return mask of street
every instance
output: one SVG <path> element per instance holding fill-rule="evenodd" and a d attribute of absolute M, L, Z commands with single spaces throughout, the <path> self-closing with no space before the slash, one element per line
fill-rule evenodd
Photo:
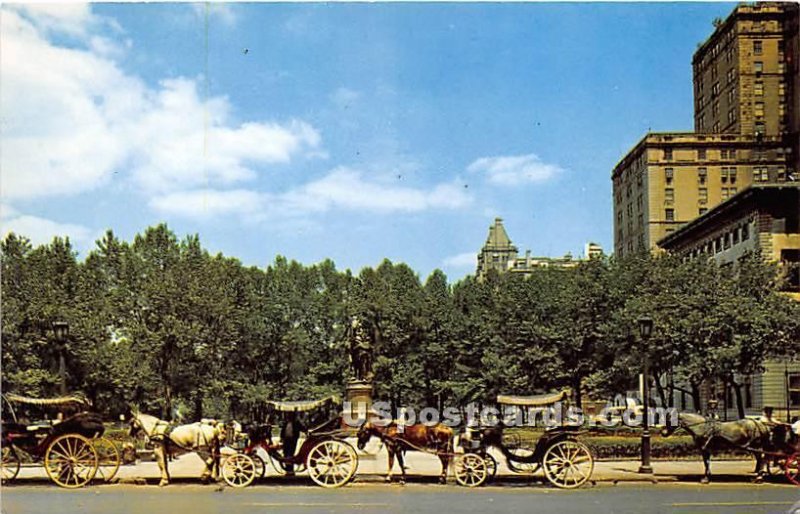
<path fill-rule="evenodd" d="M 285 513 L 382 513 L 387 512 L 454 513 L 523 512 L 550 513 L 596 512 L 615 514 L 646 512 L 701 514 L 714 513 L 787 513 L 800 498 L 798 488 L 780 485 L 722 484 L 703 486 L 691 484 L 604 484 L 572 491 L 560 490 L 539 485 L 509 484 L 468 490 L 454 485 L 410 484 L 405 486 L 376 483 L 356 483 L 341 489 L 329 490 L 303 485 L 256 485 L 241 490 L 213 485 L 180 484 L 162 488 L 153 486 L 115 485 L 98 486 L 72 491 L 64 490 L 48 485 L 15 485 L 2 487 L 2 514 L 102 513 L 133 514 L 165 512 L 189 512 L 193 514 L 274 512 Z"/>

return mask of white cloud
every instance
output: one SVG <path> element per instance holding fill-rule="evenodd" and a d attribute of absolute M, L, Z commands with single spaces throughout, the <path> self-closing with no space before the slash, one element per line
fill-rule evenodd
<path fill-rule="evenodd" d="M 564 171 L 559 165 L 544 163 L 535 153 L 516 156 L 496 156 L 479 158 L 469 165 L 467 169 L 471 173 L 485 172 L 490 182 L 498 185 L 509 186 L 521 185 L 527 183 L 539 183 L 548 181 Z"/>
<path fill-rule="evenodd" d="M 438 208 L 453 209 L 468 205 L 473 199 L 457 185 L 447 183 L 436 185 L 430 190 L 396 186 L 383 182 L 371 181 L 365 178 L 361 172 L 345 167 L 338 167 L 320 179 L 311 182 L 283 196 L 283 200 L 292 207 L 305 212 L 326 211 L 334 208 L 380 212 L 388 212 L 397 211 L 414 212 Z"/>
<path fill-rule="evenodd" d="M 2 231 L 4 239 L 11 232 L 29 238 L 34 246 L 50 243 L 55 236 L 68 236 L 75 247 L 88 248 L 93 242 L 93 231 L 82 225 L 60 223 L 44 218 L 28 215 L 12 215 L 10 219 L 4 219 Z"/>
<path fill-rule="evenodd" d="M 4 7 L 0 19 L 0 34 L 2 47 L 0 103 L 3 119 L 2 155 L 0 161 L 3 199 L 12 199 L 71 194 L 96 188 L 106 183 L 116 170 L 132 168 L 135 181 L 148 192 L 207 186 L 216 181 L 223 185 L 253 179 L 258 165 L 284 163 L 302 153 L 320 153 L 320 135 L 304 121 L 232 123 L 227 97 L 200 98 L 196 79 L 179 78 L 162 81 L 156 88 L 149 87 L 138 77 L 124 73 L 111 58 L 126 49 L 87 31 L 96 21 L 86 6 L 62 10 L 36 6 Z M 58 46 L 47 39 L 48 32 L 55 29 L 83 38 L 84 48 Z"/>
<path fill-rule="evenodd" d="M 477 253 L 473 251 L 474 252 L 467 252 L 445 258 L 443 262 L 443 266 L 454 268 L 475 268 L 477 265 Z"/>
<path fill-rule="evenodd" d="M 265 208 L 265 196 L 258 193 L 246 190 L 233 190 L 223 191 L 204 189 L 170 193 L 153 197 L 150 202 L 150 206 L 161 213 L 191 218 L 208 218 L 227 215 L 237 215 L 245 218 L 259 216 Z"/>
<path fill-rule="evenodd" d="M 225 26 L 234 26 L 237 20 L 237 17 L 231 4 L 227 3 L 213 2 L 206 2 L 202 3 L 192 3 L 191 6 L 195 14 L 202 19 L 208 16 L 209 20 L 214 19 L 221 21 Z"/>
<path fill-rule="evenodd" d="M 470 204 L 473 198 L 455 184 L 439 184 L 429 189 L 396 186 L 390 183 L 366 178 L 362 172 L 340 166 L 332 170 L 323 177 L 282 193 L 263 193 L 246 189 L 226 190 L 202 189 L 173 192 L 153 197 L 149 206 L 162 213 L 191 218 L 206 218 L 214 216 L 234 215 L 249 221 L 259 221 L 267 219 L 299 219 L 321 214 L 334 210 L 345 210 L 380 213 L 401 212 L 419 212 L 432 209 L 457 209 Z"/>

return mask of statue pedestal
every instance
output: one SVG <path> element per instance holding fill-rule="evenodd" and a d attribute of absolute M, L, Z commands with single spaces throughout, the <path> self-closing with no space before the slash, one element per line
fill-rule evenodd
<path fill-rule="evenodd" d="M 354 421 L 359 419 L 365 420 L 369 417 L 369 413 L 372 403 L 373 385 L 371 381 L 364 381 L 352 379 L 346 384 L 345 401 L 345 410 L 344 414 Z"/>

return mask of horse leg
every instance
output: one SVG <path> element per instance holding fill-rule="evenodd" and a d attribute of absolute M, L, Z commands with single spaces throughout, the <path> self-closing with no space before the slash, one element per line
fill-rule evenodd
<path fill-rule="evenodd" d="M 401 484 L 405 484 L 406 480 L 406 470 L 404 462 L 404 453 L 402 450 L 397 452 L 397 456 L 399 467 L 400 465 L 401 473 Z"/>
<path fill-rule="evenodd" d="M 167 450 L 164 444 L 157 444 L 154 449 L 154 454 L 156 458 L 159 468 L 161 472 L 161 479 L 158 486 L 162 487 L 168 485 L 170 479 L 169 475 L 167 462 L 166 457 Z"/>
<path fill-rule="evenodd" d="M 704 475 L 702 479 L 701 478 L 701 483 L 706 484 L 710 482 L 711 475 L 710 468 L 710 457 L 711 459 L 710 451 L 706 449 L 702 449 L 702 456 L 704 464 Z"/>
<path fill-rule="evenodd" d="M 208 484 L 211 480 L 214 475 L 214 458 L 209 454 L 207 458 L 202 454 L 198 453 L 204 460 L 205 468 L 201 476 L 201 480 L 204 484 Z"/>
<path fill-rule="evenodd" d="M 442 471 L 439 480 L 440 484 L 446 484 L 447 471 L 448 467 L 449 460 L 449 456 L 440 454 L 439 456 L 442 466 Z"/>
<path fill-rule="evenodd" d="M 755 453 L 756 465 L 756 470 L 755 468 L 756 477 L 754 481 L 756 483 L 763 483 L 763 473 L 764 463 L 766 459 L 764 455 L 760 453 Z"/>
<path fill-rule="evenodd" d="M 395 450 L 392 446 L 386 445 L 388 457 L 388 470 L 385 479 L 386 482 L 392 482 L 392 475 L 394 463 Z"/>

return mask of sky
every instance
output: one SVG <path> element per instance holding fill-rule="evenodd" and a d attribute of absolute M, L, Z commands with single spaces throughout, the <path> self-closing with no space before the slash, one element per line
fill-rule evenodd
<path fill-rule="evenodd" d="M 179 236 L 198 233 L 205 248 L 263 268 L 280 255 L 308 264 L 331 258 L 341 270 L 375 266 L 385 258 L 410 265 L 423 278 L 438 267 L 453 281 L 475 272 L 476 256 L 495 217 L 501 217 L 514 244 L 539 256 L 581 255 L 588 240 L 613 249 L 611 169 L 647 131 L 692 130 L 691 53 L 713 32 L 712 19 L 729 14 L 734 3 L 447 3 L 5 4 L 0 9 L 0 194 L 3 235 L 13 230 L 39 244 L 68 235 L 82 258 L 108 228 L 125 241 L 163 221 Z"/>

